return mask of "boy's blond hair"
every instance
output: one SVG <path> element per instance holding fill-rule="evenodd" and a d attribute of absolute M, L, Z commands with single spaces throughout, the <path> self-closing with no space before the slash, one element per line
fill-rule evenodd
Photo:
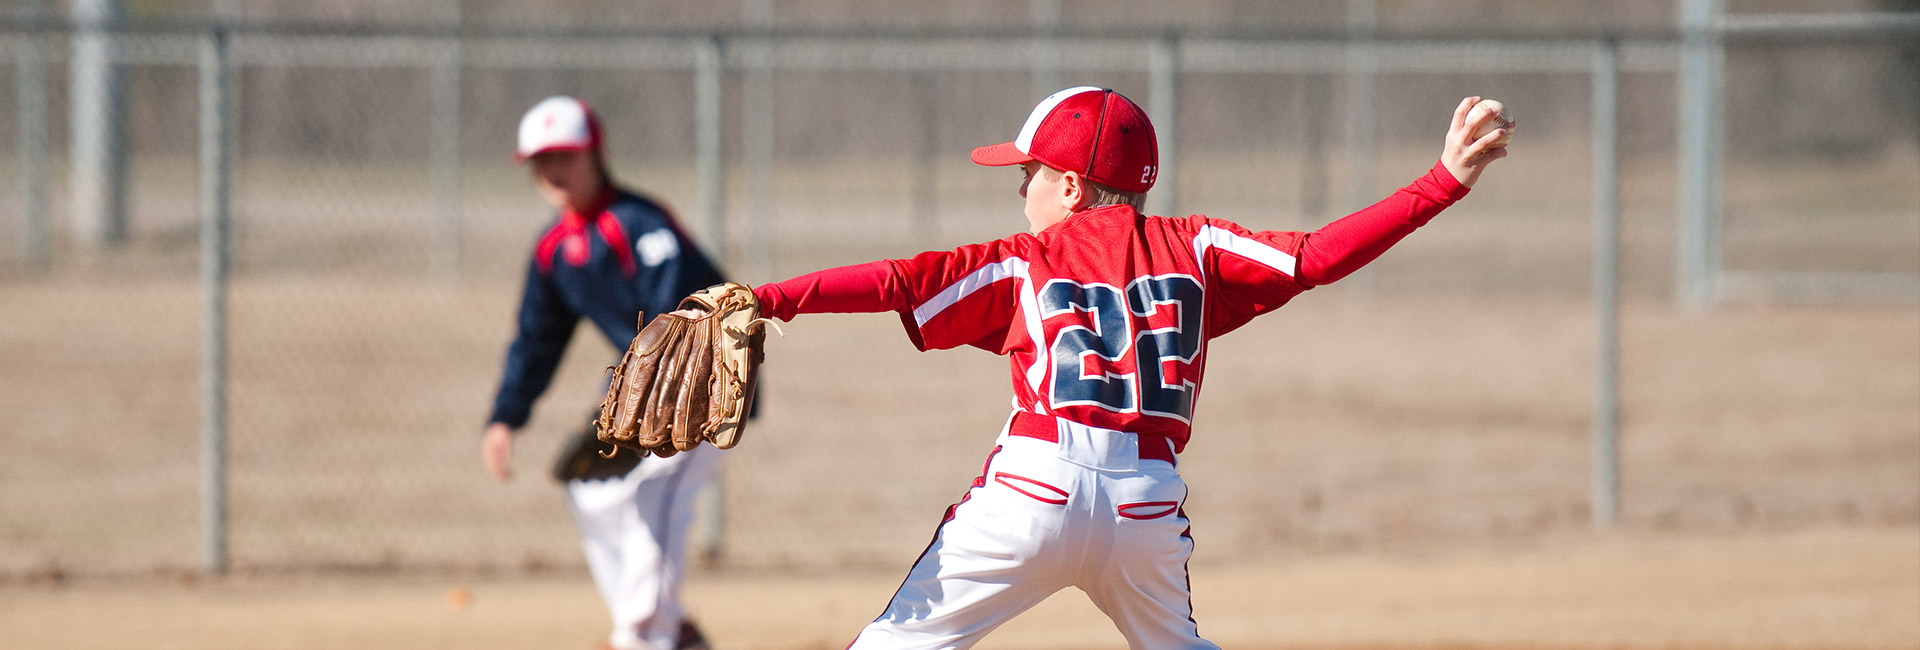
<path fill-rule="evenodd" d="M 1088 206 L 1115 205 L 1129 205 L 1138 210 L 1143 210 L 1145 193 L 1134 193 L 1121 191 L 1092 181 L 1082 176 L 1082 181 L 1085 185 L 1092 200 Z M 1042 163 L 1039 172 L 1047 175 L 1048 181 L 1056 181 L 1064 177 L 1064 172 Z"/>

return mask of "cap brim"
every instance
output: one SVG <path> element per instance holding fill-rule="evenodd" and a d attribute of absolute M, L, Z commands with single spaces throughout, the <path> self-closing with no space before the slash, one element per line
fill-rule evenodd
<path fill-rule="evenodd" d="M 971 159 L 974 163 L 985 166 L 999 166 L 1018 165 L 1034 160 L 1030 155 L 1019 150 L 1014 142 L 1008 142 L 1000 144 L 985 146 L 974 149 L 971 154 Z"/>
<path fill-rule="evenodd" d="M 533 157 L 543 153 L 567 151 L 589 151 L 593 147 L 588 143 L 563 143 L 542 147 L 529 152 L 516 153 L 515 159 L 520 162 L 524 162 Z"/>

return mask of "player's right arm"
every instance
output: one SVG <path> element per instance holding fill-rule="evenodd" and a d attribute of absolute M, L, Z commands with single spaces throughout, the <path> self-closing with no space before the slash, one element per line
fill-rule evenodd
<path fill-rule="evenodd" d="M 1465 196 L 1470 189 L 1451 175 L 1442 163 L 1436 163 L 1428 173 L 1383 200 L 1307 234 L 1300 245 L 1298 280 L 1308 287 L 1328 284 L 1342 279 L 1381 256 L 1387 250 Z"/>
<path fill-rule="evenodd" d="M 1207 329 L 1209 336 L 1220 336 L 1269 311 L 1282 306 L 1303 291 L 1341 279 L 1374 260 L 1468 192 L 1438 162 L 1428 174 L 1381 201 L 1312 232 L 1251 231 L 1231 221 L 1197 216 L 1191 218 L 1204 256 L 1200 261 L 1208 276 Z"/>
<path fill-rule="evenodd" d="M 1504 145 L 1495 146 L 1501 137 L 1509 135 L 1508 129 L 1493 129 L 1477 140 L 1471 137 L 1484 123 L 1498 118 L 1495 113 L 1483 112 L 1474 118 L 1471 109 L 1483 99 L 1477 96 L 1464 98 L 1453 115 L 1443 148 L 1440 163 L 1462 185 L 1469 188 L 1475 185 L 1480 175 L 1489 164 L 1506 156 L 1507 150 Z"/>
<path fill-rule="evenodd" d="M 1206 242 L 1207 259 L 1201 260 L 1208 270 L 1217 299 L 1209 301 L 1208 330 L 1214 337 L 1238 327 L 1253 317 L 1279 307 L 1301 291 L 1340 280 L 1368 264 L 1463 197 L 1487 165 L 1507 155 L 1505 148 L 1492 146 L 1504 133 L 1495 129 L 1476 141 L 1469 137 L 1491 114 L 1468 121 L 1472 108 L 1481 98 L 1466 97 L 1453 114 L 1441 157 L 1425 175 L 1378 202 L 1309 233 L 1277 232 L 1252 232 L 1229 221 L 1202 218 L 1198 230 Z"/>
<path fill-rule="evenodd" d="M 1308 286 L 1327 284 L 1343 278 L 1367 264 L 1467 194 L 1487 165 L 1506 156 L 1506 148 L 1494 146 L 1506 130 L 1496 128 L 1475 141 L 1470 135 L 1495 115 L 1484 112 L 1472 118 L 1472 108 L 1481 98 L 1469 96 L 1461 101 L 1452 117 L 1439 160 L 1427 174 L 1379 202 L 1309 234 L 1301 246 L 1299 279 Z"/>
<path fill-rule="evenodd" d="M 530 264 L 518 316 L 518 329 L 514 341 L 509 345 L 500 385 L 482 444 L 483 462 L 491 473 L 503 480 L 511 477 L 510 466 L 512 434 L 529 420 L 532 404 L 549 386 L 579 319 L 578 315 L 566 305 L 550 275 L 541 272 L 536 264 Z"/>

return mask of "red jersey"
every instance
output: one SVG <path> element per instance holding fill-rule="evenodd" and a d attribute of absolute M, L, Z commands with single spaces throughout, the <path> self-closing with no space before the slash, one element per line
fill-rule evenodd
<path fill-rule="evenodd" d="M 1315 285 L 1338 279 L 1372 259 L 1467 192 L 1438 164 L 1428 175 L 1382 202 L 1313 233 L 1254 232 L 1232 222 L 1203 216 L 1175 218 L 1142 215 L 1129 206 L 1103 206 L 1075 213 L 1037 235 L 1025 234 L 912 257 L 826 271 L 756 288 L 767 314 L 786 319 L 803 312 L 898 310 L 913 342 L 922 350 L 974 345 L 1009 357 L 1015 408 L 1101 428 L 1167 436 L 1182 451 L 1189 434 L 1210 340 L 1231 331 Z"/>

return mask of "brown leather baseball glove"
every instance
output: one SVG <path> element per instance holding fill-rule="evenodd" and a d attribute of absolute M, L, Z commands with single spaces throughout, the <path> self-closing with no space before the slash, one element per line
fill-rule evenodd
<path fill-rule="evenodd" d="M 759 303 L 748 286 L 729 282 L 704 289 L 684 299 L 676 312 L 658 315 L 643 327 L 612 372 L 610 384 L 595 426 L 599 440 L 665 457 L 691 449 L 706 441 L 723 450 L 734 446 L 740 438 L 755 391 L 758 365 L 763 361 L 764 330 L 772 321 L 759 317 Z"/>

